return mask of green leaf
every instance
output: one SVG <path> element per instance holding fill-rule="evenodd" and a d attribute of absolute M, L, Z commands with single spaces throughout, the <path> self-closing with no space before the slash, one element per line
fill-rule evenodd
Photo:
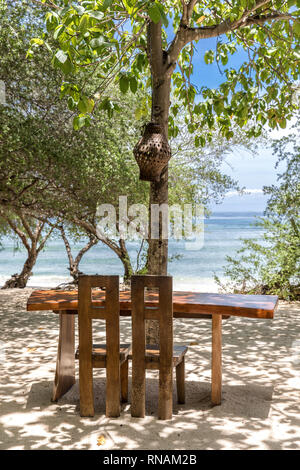
<path fill-rule="evenodd" d="M 91 17 L 98 20 L 102 20 L 104 16 L 104 13 L 100 11 L 88 11 L 87 14 Z"/>
<path fill-rule="evenodd" d="M 44 43 L 44 41 L 42 39 L 38 38 L 32 38 L 30 42 L 32 44 L 43 45 Z"/>
<path fill-rule="evenodd" d="M 138 85 L 136 78 L 133 75 L 130 79 L 130 88 L 133 93 L 136 93 Z"/>
<path fill-rule="evenodd" d="M 90 41 L 90 46 L 94 49 L 96 49 L 102 46 L 105 42 L 104 38 L 101 36 L 102 37 L 95 38 Z"/>
<path fill-rule="evenodd" d="M 221 64 L 225 66 L 227 64 L 228 60 L 228 56 L 226 54 L 222 54 L 221 57 L 221 62 L 223 63 Z"/>
<path fill-rule="evenodd" d="M 58 15 L 54 12 L 47 12 L 45 18 L 47 31 L 49 32 L 53 30 L 59 23 L 59 19 Z"/>
<path fill-rule="evenodd" d="M 278 121 L 279 126 L 283 129 L 285 129 L 287 124 L 286 119 L 284 118 L 280 119 Z"/>
<path fill-rule="evenodd" d="M 160 4 L 157 5 L 160 11 L 161 18 L 163 23 L 165 27 L 168 27 L 169 22 L 164 10 L 163 6 Z"/>
<path fill-rule="evenodd" d="M 78 130 L 85 126 L 87 126 L 87 128 L 90 124 L 90 117 L 88 116 L 82 115 L 80 114 L 79 116 L 75 116 L 73 120 L 73 126 L 74 130 Z"/>
<path fill-rule="evenodd" d="M 84 14 L 81 18 L 80 22 L 78 27 L 81 32 L 86 32 L 88 28 L 89 24 L 89 16 L 88 14 Z"/>
<path fill-rule="evenodd" d="M 73 65 L 67 54 L 62 50 L 58 50 L 55 55 L 53 59 L 53 65 L 60 68 L 65 74 L 70 74 L 73 70 Z"/>
<path fill-rule="evenodd" d="M 213 107 L 215 111 L 218 115 L 222 113 L 224 109 L 224 104 L 222 99 L 220 98 L 218 99 L 216 99 L 213 104 Z"/>
<path fill-rule="evenodd" d="M 80 112 L 84 114 L 86 113 L 90 113 L 93 111 L 94 105 L 94 100 L 89 98 L 85 96 L 82 96 L 78 104 L 78 108 Z"/>
<path fill-rule="evenodd" d="M 80 16 L 83 15 L 83 14 L 85 11 L 84 7 L 79 5 L 73 4 L 72 6 L 77 12 Z"/>
<path fill-rule="evenodd" d="M 53 34 L 53 37 L 56 41 L 60 35 L 63 31 L 64 29 L 64 25 L 59 25 L 55 30 Z"/>
<path fill-rule="evenodd" d="M 68 74 L 72 72 L 73 70 L 73 65 L 69 58 L 67 58 L 67 61 L 63 64 L 61 64 L 61 67 L 60 67 L 65 74 Z"/>
<path fill-rule="evenodd" d="M 213 50 L 210 50 L 206 51 L 204 56 L 204 60 L 206 64 L 210 64 L 213 63 L 214 59 L 214 52 Z"/>
<path fill-rule="evenodd" d="M 119 85 L 121 92 L 125 94 L 128 90 L 129 86 L 129 79 L 126 75 L 122 75 L 119 81 Z"/>
<path fill-rule="evenodd" d="M 144 54 L 138 54 L 137 59 L 136 57 L 136 62 L 138 70 L 141 72 L 143 69 L 145 62 L 145 58 Z"/>
<path fill-rule="evenodd" d="M 205 137 L 201 135 L 196 135 L 195 138 L 195 145 L 197 149 L 199 146 L 204 147 L 206 143 Z"/>
<path fill-rule="evenodd" d="M 157 4 L 153 3 L 148 9 L 148 13 L 150 17 L 150 18 L 154 23 L 158 23 L 161 19 L 161 14 L 160 9 Z"/>
<path fill-rule="evenodd" d="M 72 97 L 70 96 L 69 96 L 67 101 L 68 103 L 68 108 L 72 111 L 74 111 L 76 108 L 76 103 Z"/>
<path fill-rule="evenodd" d="M 113 0 L 104 0 L 102 6 L 103 9 L 105 10 L 112 6 L 113 2 Z"/>
<path fill-rule="evenodd" d="M 300 23 L 299 21 L 295 21 L 293 25 L 293 31 L 295 35 L 300 36 Z"/>

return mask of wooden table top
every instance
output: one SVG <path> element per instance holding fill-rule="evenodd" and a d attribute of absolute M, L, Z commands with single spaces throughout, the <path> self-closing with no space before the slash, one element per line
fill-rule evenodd
<path fill-rule="evenodd" d="M 249 295 L 227 294 L 205 293 L 178 291 L 173 291 L 173 309 L 175 318 L 199 318 L 205 315 L 218 314 L 253 318 L 270 319 L 274 318 L 274 313 L 278 305 L 278 297 L 267 295 Z M 27 311 L 42 311 L 46 310 L 63 311 L 77 310 L 78 306 L 78 291 L 45 290 L 34 290 L 30 296 L 27 303 Z M 131 312 L 131 304 L 130 291 L 120 291 L 120 307 L 121 315 L 130 316 Z M 105 293 L 99 290 L 93 291 L 93 302 L 94 306 L 103 306 Z M 148 293 L 145 298 L 147 307 L 153 307 L 157 305 L 157 294 L 153 293 Z"/>

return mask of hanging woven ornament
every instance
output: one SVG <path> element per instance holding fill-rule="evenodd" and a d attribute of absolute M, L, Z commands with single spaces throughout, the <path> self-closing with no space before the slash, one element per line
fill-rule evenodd
<path fill-rule="evenodd" d="M 146 125 L 145 130 L 143 135 L 135 147 L 133 151 L 135 158 L 140 169 L 140 179 L 146 181 L 159 181 L 162 171 L 166 166 L 171 156 L 171 151 L 162 125 L 151 122 Z"/>

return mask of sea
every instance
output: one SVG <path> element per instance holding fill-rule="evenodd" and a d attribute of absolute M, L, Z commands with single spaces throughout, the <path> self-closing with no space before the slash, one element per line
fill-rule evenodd
<path fill-rule="evenodd" d="M 260 239 L 263 233 L 261 229 L 253 225 L 257 217 L 263 214 L 256 212 L 214 212 L 210 217 L 205 219 L 203 237 L 197 244 L 183 240 L 169 240 L 169 256 L 174 259 L 169 263 L 168 270 L 169 274 L 173 276 L 174 290 L 187 290 L 203 292 L 217 292 L 218 287 L 214 280 L 215 274 L 224 281 L 224 267 L 226 263 L 226 256 L 235 256 L 236 251 L 242 246 L 242 240 L 246 238 Z M 33 270 L 33 274 L 28 283 L 28 287 L 55 287 L 71 280 L 68 271 L 68 261 L 63 242 L 58 238 L 53 238 L 47 244 L 45 248 L 41 253 Z M 107 247 L 100 242 L 85 254 L 80 265 L 80 270 L 87 274 L 116 274 L 123 275 L 123 267 L 118 257 Z M 2 247 L 0 253 L 0 287 L 13 274 L 20 271 L 26 258 L 26 252 L 24 248 L 16 249 L 16 241 L 2 237 Z M 127 242 L 128 250 L 135 268 L 136 262 L 136 255 L 140 245 L 138 242 Z M 83 245 L 82 241 L 71 244 L 75 256 Z"/>

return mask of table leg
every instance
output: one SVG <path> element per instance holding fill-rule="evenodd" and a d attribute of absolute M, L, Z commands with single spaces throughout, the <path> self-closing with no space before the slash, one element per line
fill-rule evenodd
<path fill-rule="evenodd" d="M 55 378 L 53 388 L 52 401 L 56 401 L 70 389 L 75 382 L 75 315 L 70 313 L 65 313 L 61 310 L 60 317 L 60 325 L 58 349 Z"/>
<path fill-rule="evenodd" d="M 220 405 L 222 398 L 222 315 L 217 314 L 213 314 L 212 317 L 212 371 L 211 400 L 213 405 Z"/>

